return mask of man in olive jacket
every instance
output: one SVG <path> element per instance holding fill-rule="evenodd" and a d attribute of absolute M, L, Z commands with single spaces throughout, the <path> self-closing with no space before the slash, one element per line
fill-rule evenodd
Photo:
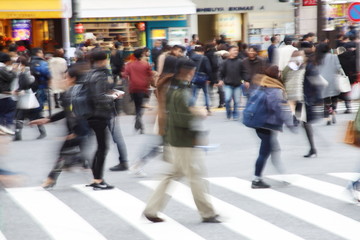
<path fill-rule="evenodd" d="M 150 199 L 144 211 L 144 216 L 149 220 L 155 223 L 165 221 L 157 215 L 164 207 L 167 199 L 166 195 L 166 191 L 172 180 L 176 180 L 184 176 L 188 178 L 195 202 L 203 222 L 219 223 L 218 216 L 215 212 L 212 205 L 207 198 L 206 194 L 207 190 L 202 178 L 204 169 L 203 164 L 204 152 L 198 148 L 194 148 L 198 137 L 198 133 L 192 126 L 194 121 L 199 118 L 204 118 L 207 114 L 205 110 L 201 111 L 196 111 L 188 106 L 190 97 L 188 87 L 194 75 L 196 66 L 190 60 L 181 60 L 178 65 L 177 72 L 171 83 L 169 91 L 167 95 L 167 108 L 168 116 L 166 136 L 169 146 L 169 152 L 172 165 L 172 169 L 162 180 Z"/>

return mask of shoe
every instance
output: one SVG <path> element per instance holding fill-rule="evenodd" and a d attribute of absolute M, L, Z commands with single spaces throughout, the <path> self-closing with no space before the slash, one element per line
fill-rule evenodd
<path fill-rule="evenodd" d="M 144 217 L 150 221 L 154 223 L 164 222 L 164 219 L 161 218 L 157 216 L 152 216 L 145 214 L 144 213 Z"/>
<path fill-rule="evenodd" d="M 310 150 L 309 153 L 303 156 L 305 158 L 310 158 L 317 157 L 317 153 L 316 150 Z"/>
<path fill-rule="evenodd" d="M 88 161 L 86 160 L 84 160 L 82 164 L 82 167 L 85 169 L 90 169 L 90 165 Z"/>
<path fill-rule="evenodd" d="M 344 112 L 344 114 L 348 114 L 352 113 L 352 110 L 350 109 L 346 109 Z"/>
<path fill-rule="evenodd" d="M 261 180 L 253 180 L 252 183 L 251 188 L 254 189 L 259 189 L 270 188 L 271 186 Z"/>
<path fill-rule="evenodd" d="M 358 181 L 356 181 L 351 183 L 350 191 L 353 198 L 355 202 L 360 202 L 360 182 Z"/>
<path fill-rule="evenodd" d="M 219 104 L 218 108 L 224 108 L 225 106 L 225 104 Z"/>
<path fill-rule="evenodd" d="M 334 114 L 332 117 L 332 124 L 335 124 L 336 122 L 336 118 Z"/>
<path fill-rule="evenodd" d="M 331 121 L 329 120 L 328 120 L 326 125 L 329 125 L 327 126 L 331 125 Z"/>
<path fill-rule="evenodd" d="M 21 133 L 19 132 L 15 132 L 15 135 L 13 141 L 21 141 L 22 139 Z"/>
<path fill-rule="evenodd" d="M 85 186 L 87 187 L 93 187 L 93 190 L 109 190 L 114 188 L 114 186 L 108 184 L 104 181 L 103 181 L 99 183 L 95 183 L 95 182 L 88 185 Z"/>
<path fill-rule="evenodd" d="M 222 222 L 218 219 L 219 215 L 215 215 L 215 216 L 207 218 L 203 218 L 202 222 L 205 223 L 220 223 Z"/>
<path fill-rule="evenodd" d="M 114 166 L 109 169 L 109 170 L 114 171 L 124 171 L 128 170 L 128 164 L 126 163 L 121 163 L 119 164 Z"/>
<path fill-rule="evenodd" d="M 49 178 L 40 186 L 43 187 L 45 189 L 49 189 L 53 188 L 56 184 L 56 181 L 52 179 L 49 179 Z"/>
<path fill-rule="evenodd" d="M 41 133 L 37 138 L 37 140 L 39 140 L 44 138 L 48 135 L 45 133 Z"/>

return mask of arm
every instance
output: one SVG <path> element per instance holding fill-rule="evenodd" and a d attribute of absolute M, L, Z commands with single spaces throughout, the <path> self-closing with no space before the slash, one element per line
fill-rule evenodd
<path fill-rule="evenodd" d="M 42 76 L 45 76 L 46 80 L 49 80 L 51 77 L 51 75 L 48 64 L 46 61 L 40 61 L 40 69 L 39 69 Z"/>

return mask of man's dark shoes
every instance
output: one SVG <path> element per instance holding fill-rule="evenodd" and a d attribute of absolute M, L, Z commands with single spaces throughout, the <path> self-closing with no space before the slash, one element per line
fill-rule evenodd
<path fill-rule="evenodd" d="M 220 223 L 222 222 L 218 219 L 219 217 L 219 215 L 215 215 L 215 216 L 207 218 L 203 218 L 202 222 L 205 223 Z"/>
<path fill-rule="evenodd" d="M 128 164 L 126 163 L 121 163 L 117 165 L 110 168 L 111 171 L 124 171 L 128 170 Z"/>
<path fill-rule="evenodd" d="M 253 180 L 252 183 L 251 188 L 255 189 L 259 189 L 270 188 L 271 186 L 264 182 L 260 179 L 261 180 Z"/>
<path fill-rule="evenodd" d="M 110 185 L 104 181 L 103 181 L 99 183 L 95 183 L 95 182 L 88 185 L 85 186 L 87 187 L 93 187 L 93 190 L 109 190 L 114 188 L 114 186 Z"/>
<path fill-rule="evenodd" d="M 150 221 L 154 223 L 164 222 L 164 219 L 161 218 L 157 216 L 152 216 L 144 214 L 144 217 Z"/>

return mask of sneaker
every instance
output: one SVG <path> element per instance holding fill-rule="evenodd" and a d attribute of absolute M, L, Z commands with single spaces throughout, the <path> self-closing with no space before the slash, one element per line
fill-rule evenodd
<path fill-rule="evenodd" d="M 207 218 L 203 218 L 202 222 L 205 223 L 220 223 L 222 222 L 218 219 L 219 217 L 219 215 L 215 215 L 215 216 Z"/>
<path fill-rule="evenodd" d="M 344 114 L 348 114 L 352 113 L 351 109 L 346 109 L 344 112 Z"/>
<path fill-rule="evenodd" d="M 126 163 L 121 163 L 117 165 L 110 168 L 111 171 L 124 171 L 128 170 L 128 164 Z"/>
<path fill-rule="evenodd" d="M 104 181 L 100 182 L 102 183 L 95 183 L 95 182 L 85 186 L 88 187 L 93 187 L 93 190 L 109 190 L 114 188 L 114 186 L 108 184 Z"/>
<path fill-rule="evenodd" d="M 150 221 L 154 223 L 164 222 L 164 219 L 161 218 L 157 216 L 152 216 L 145 214 L 144 213 L 144 217 Z"/>
<path fill-rule="evenodd" d="M 252 183 L 251 188 L 256 189 L 270 188 L 271 186 L 264 182 L 265 181 L 259 180 L 256 180 L 252 181 Z"/>
<path fill-rule="evenodd" d="M 350 190 L 354 199 L 356 202 L 360 202 L 360 182 L 358 181 L 354 181 L 356 182 L 352 182 Z"/>

